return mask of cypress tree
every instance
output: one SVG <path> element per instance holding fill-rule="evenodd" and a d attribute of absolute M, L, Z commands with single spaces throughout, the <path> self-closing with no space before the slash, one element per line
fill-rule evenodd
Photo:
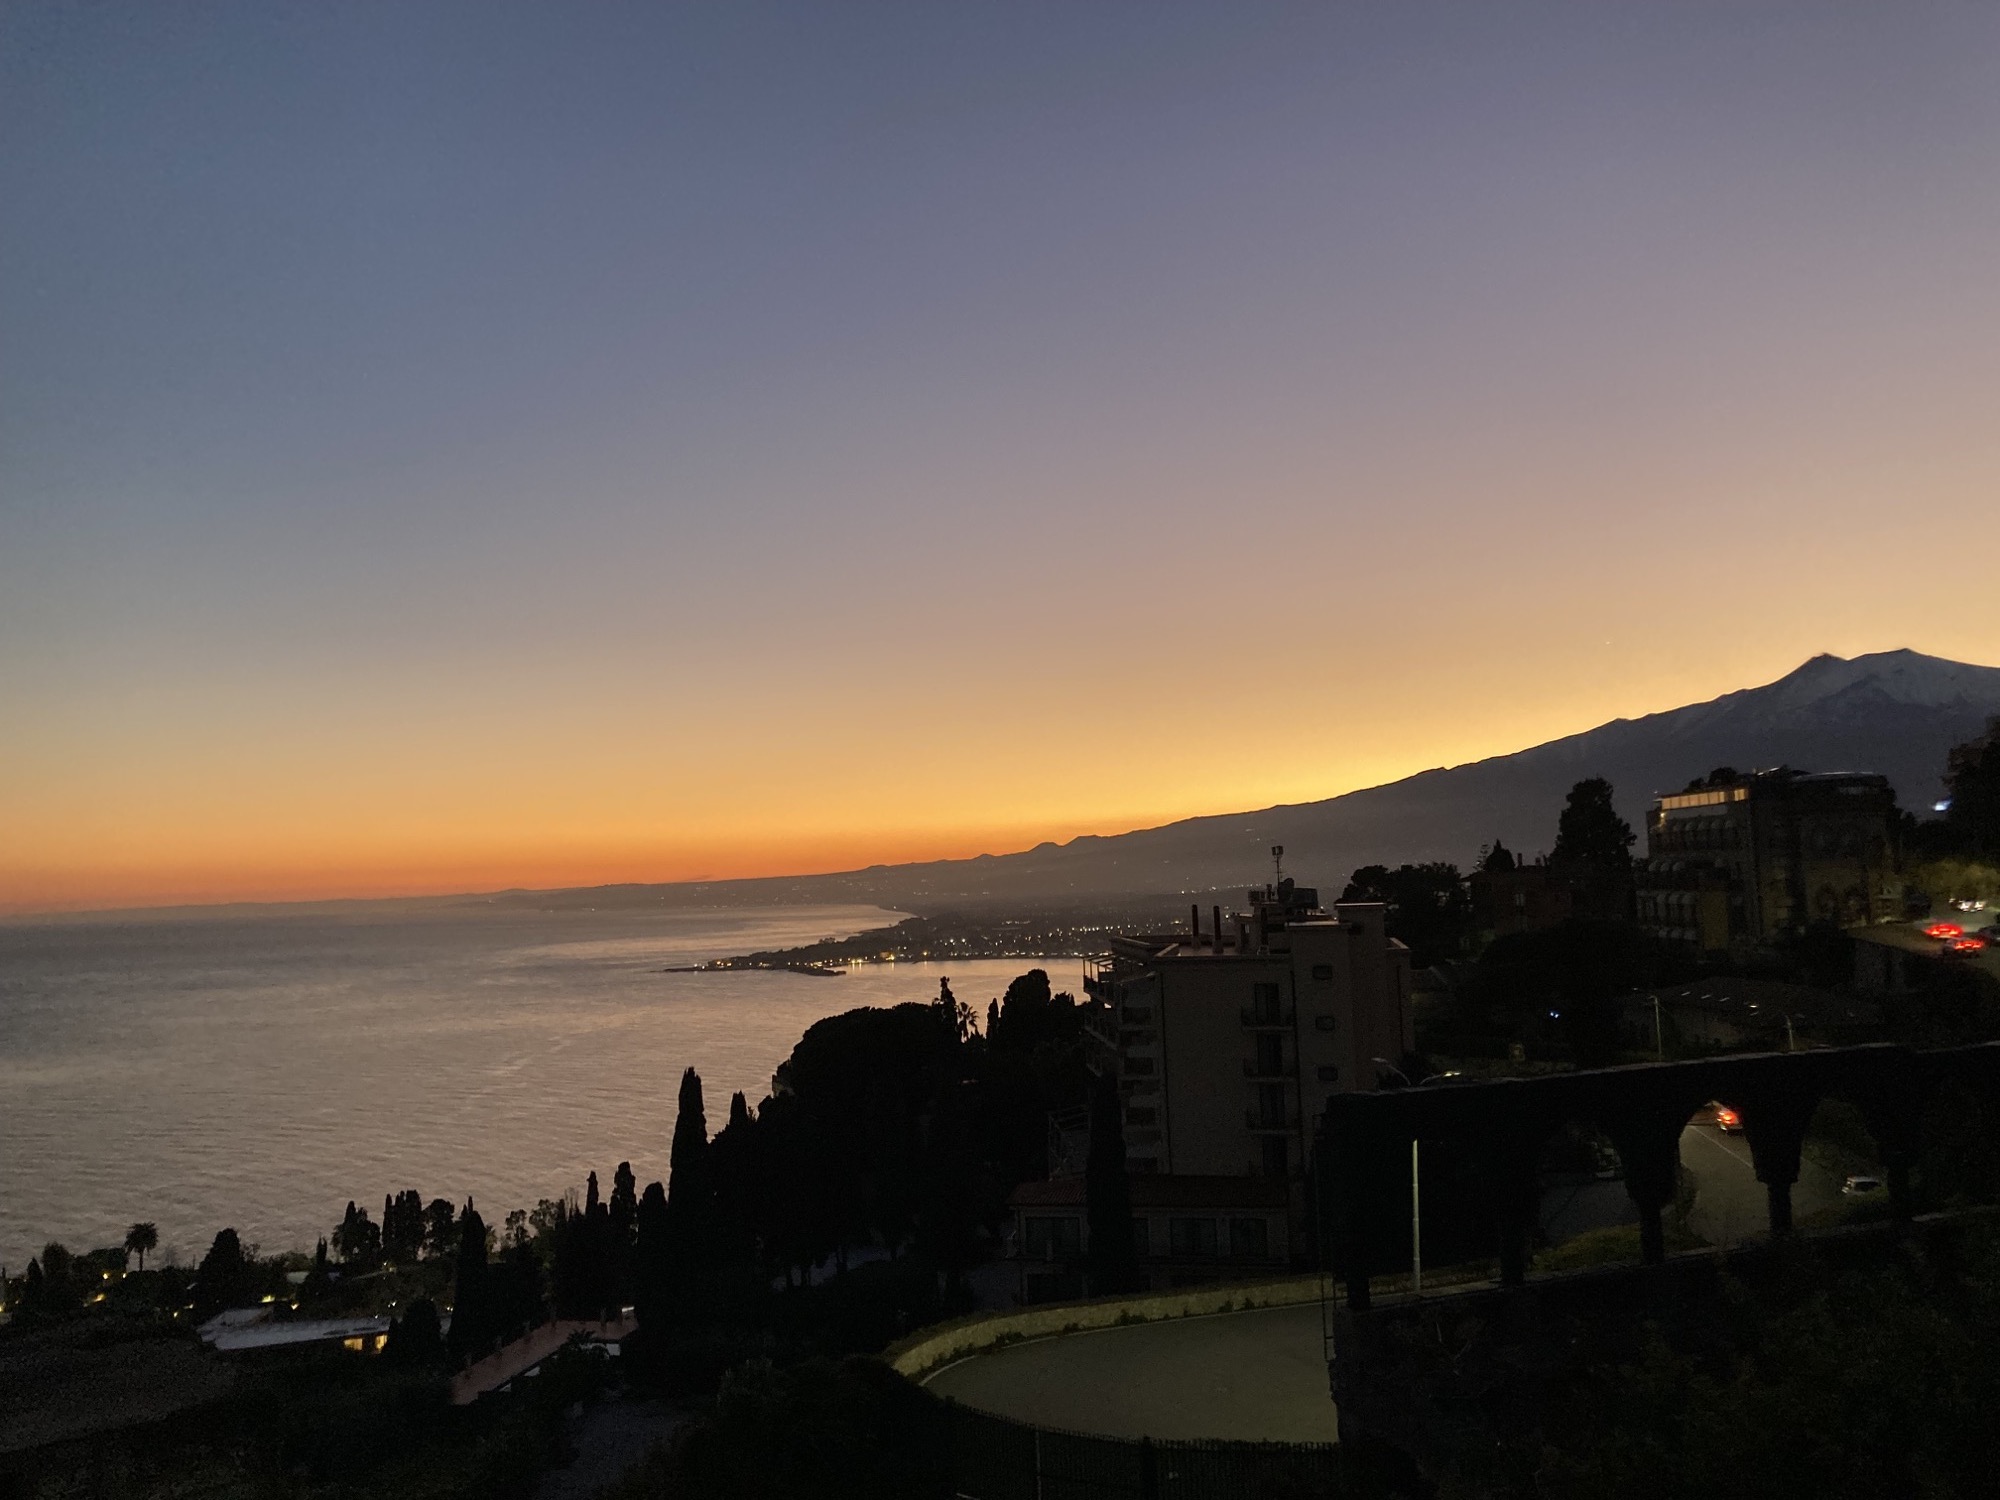
<path fill-rule="evenodd" d="M 634 1274 L 634 1303 L 641 1326 L 659 1332 L 667 1320 L 668 1293 L 671 1271 L 670 1237 L 671 1229 L 665 1188 L 657 1181 L 647 1185 L 636 1212 L 637 1233 Z"/>
<path fill-rule="evenodd" d="M 449 1335 L 449 1348 L 454 1356 L 477 1358 L 497 1332 L 487 1256 L 486 1228 L 470 1197 L 459 1219 L 459 1243 L 455 1281 L 453 1314 Z"/>
<path fill-rule="evenodd" d="M 1115 1078 L 1103 1073 L 1093 1082 L 1089 1147 L 1086 1168 L 1086 1204 L 1089 1239 L 1087 1266 L 1093 1296 L 1136 1290 L 1140 1282 L 1133 1231 L 1130 1186 L 1122 1128 L 1122 1103 Z"/>
<path fill-rule="evenodd" d="M 687 1068 L 681 1081 L 666 1202 L 668 1300 L 678 1313 L 687 1313 L 700 1303 L 702 1286 L 709 1278 L 714 1194 L 701 1081 L 694 1068 Z"/>
<path fill-rule="evenodd" d="M 672 1139 L 668 1196 L 670 1204 L 692 1208 L 705 1197 L 708 1189 L 706 1163 L 708 1139 L 701 1081 L 695 1069 L 690 1067 L 685 1070 L 679 1089 L 677 1117 Z"/>
<path fill-rule="evenodd" d="M 614 1184 L 609 1204 L 609 1209 L 615 1230 L 622 1242 L 629 1237 L 637 1207 L 637 1191 L 636 1180 L 629 1161 L 620 1161 L 614 1176 Z"/>

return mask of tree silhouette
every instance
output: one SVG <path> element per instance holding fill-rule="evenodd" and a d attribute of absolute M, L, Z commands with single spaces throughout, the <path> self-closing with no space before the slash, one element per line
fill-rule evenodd
<path fill-rule="evenodd" d="M 193 1297 L 198 1318 L 248 1302 L 253 1290 L 253 1270 L 244 1253 L 237 1231 L 233 1228 L 225 1228 L 218 1232 L 197 1271 L 193 1289 Z"/>
<path fill-rule="evenodd" d="M 1133 1231 L 1130 1185 L 1122 1127 L 1122 1103 L 1115 1078 L 1108 1073 L 1099 1076 L 1093 1087 L 1085 1188 L 1088 1231 L 1087 1267 L 1092 1295 L 1106 1295 L 1135 1290 L 1141 1284 Z"/>
<path fill-rule="evenodd" d="M 421 1253 L 426 1236 L 425 1207 L 420 1195 L 415 1189 L 407 1189 L 391 1197 L 385 1197 L 383 1217 L 380 1232 L 382 1251 L 389 1261 L 398 1265 L 413 1263 Z"/>
<path fill-rule="evenodd" d="M 382 1232 L 365 1211 L 350 1200 L 342 1221 L 333 1233 L 333 1244 L 344 1265 L 355 1271 L 373 1270 L 379 1263 L 382 1244 Z"/>
<path fill-rule="evenodd" d="M 124 1248 L 138 1257 L 140 1272 L 144 1271 L 145 1256 L 157 1248 L 159 1237 L 156 1224 L 142 1221 L 130 1225 L 123 1242 Z"/>
<path fill-rule="evenodd" d="M 613 1189 L 609 1203 L 609 1211 L 616 1240 L 621 1246 L 629 1242 L 637 1209 L 637 1189 L 636 1180 L 629 1161 L 621 1161 L 615 1171 Z"/>
<path fill-rule="evenodd" d="M 1420 969 L 1462 955 L 1472 934 L 1474 918 L 1469 894 L 1456 866 L 1439 861 L 1390 869 L 1379 864 L 1356 869 L 1341 896 L 1341 901 L 1375 901 L 1386 905 L 1386 932 L 1412 949 L 1412 963 Z"/>
<path fill-rule="evenodd" d="M 650 1332 L 660 1330 L 668 1319 L 672 1257 L 670 1251 L 670 1229 L 666 1191 L 656 1180 L 645 1188 L 636 1212 L 637 1232 L 634 1281 L 635 1310 L 642 1327 L 647 1327 Z"/>
<path fill-rule="evenodd" d="M 454 1357 L 478 1356 L 499 1333 L 489 1272 L 486 1229 L 470 1198 L 459 1218 L 459 1244 L 455 1278 L 452 1322 L 449 1333 L 449 1347 Z"/>
<path fill-rule="evenodd" d="M 327 1238 L 321 1237 L 317 1242 L 312 1265 L 301 1284 L 300 1297 L 302 1302 L 310 1304 L 322 1302 L 331 1294 L 333 1284 L 328 1252 L 329 1248 Z"/>
<path fill-rule="evenodd" d="M 1946 783 L 1950 802 L 1944 821 L 1966 853 L 1978 858 L 2000 857 L 2000 715 L 1990 720 L 1983 735 L 1951 749 L 1947 761 Z"/>
<path fill-rule="evenodd" d="M 424 1210 L 423 1248 L 426 1255 L 432 1258 L 442 1258 L 455 1254 L 458 1244 L 455 1207 L 449 1199 L 438 1198 L 431 1201 Z"/>
<path fill-rule="evenodd" d="M 1602 777 L 1593 777 L 1577 782 L 1568 795 L 1558 823 L 1558 835 L 1548 860 L 1552 867 L 1595 872 L 1608 877 L 1628 873 L 1631 861 L 1630 849 L 1637 839 L 1632 829 L 1616 812 L 1612 785 Z"/>
<path fill-rule="evenodd" d="M 1515 857 L 1497 837 L 1487 849 L 1482 851 L 1478 868 L 1487 873 L 1501 873 L 1510 872 L 1517 867 Z"/>
<path fill-rule="evenodd" d="M 417 1298 L 391 1323 L 384 1355 L 390 1363 L 404 1367 L 420 1367 L 438 1362 L 444 1354 L 444 1345 L 440 1330 L 441 1324 L 435 1304 L 428 1298 Z"/>
<path fill-rule="evenodd" d="M 680 1083 L 676 1121 L 672 1138 L 668 1187 L 668 1203 L 692 1204 L 707 1192 L 705 1159 L 708 1140 L 701 1080 L 695 1069 L 688 1067 Z"/>

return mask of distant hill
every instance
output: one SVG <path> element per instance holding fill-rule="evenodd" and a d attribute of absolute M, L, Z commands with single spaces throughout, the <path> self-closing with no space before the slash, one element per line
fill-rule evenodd
<path fill-rule="evenodd" d="M 1246 885 L 1267 877 L 1270 845 L 1285 845 L 1285 868 L 1303 883 L 1338 888 L 1358 865 L 1438 859 L 1468 866 L 1483 843 L 1496 837 L 1526 855 L 1550 848 L 1563 798 L 1575 780 L 1596 774 L 1613 781 L 1622 813 L 1643 836 L 1643 814 L 1652 797 L 1726 764 L 1743 770 L 1787 764 L 1803 769 L 1868 771 L 1888 775 L 1904 807 L 1926 813 L 1939 796 L 1946 750 L 1976 733 L 2000 707 L 2000 668 L 1959 663 L 1901 649 L 1847 659 L 1821 654 L 1774 683 L 1634 720 L 1623 719 L 1519 752 L 1418 775 L 1321 801 L 1197 818 L 1115 836 L 1089 836 L 1009 855 L 874 868 L 846 874 L 687 888 L 714 898 L 865 900 L 917 910 L 990 902 L 1019 905 L 1204 891 Z"/>

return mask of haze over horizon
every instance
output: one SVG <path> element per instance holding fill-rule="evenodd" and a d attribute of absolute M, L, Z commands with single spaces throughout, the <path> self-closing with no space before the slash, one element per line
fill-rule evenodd
<path fill-rule="evenodd" d="M 0 911 L 726 878 L 975 854 L 1340 793 L 1775 680 L 1811 656 L 1909 648 L 1966 662 L 2000 663 L 1990 518 L 1999 483 L 2000 11 L 1952 4 L 1611 6 L 1454 7 L 512 7 L 14 8 L 0 22 Z"/>

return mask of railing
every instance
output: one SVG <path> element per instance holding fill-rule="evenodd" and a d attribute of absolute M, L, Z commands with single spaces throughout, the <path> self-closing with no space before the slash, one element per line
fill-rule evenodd
<path fill-rule="evenodd" d="M 1278 1112 L 1255 1109 L 1246 1110 L 1246 1127 L 1253 1131 L 1288 1131 L 1297 1128 L 1299 1121 L 1297 1110 L 1288 1106 L 1284 1111 Z"/>
<path fill-rule="evenodd" d="M 1240 1010 L 1241 1022 L 1244 1027 L 1260 1028 L 1293 1027 L 1295 1019 L 1295 1011 L 1290 1008 L 1275 1010 L 1250 1007 L 1245 1007 Z"/>

